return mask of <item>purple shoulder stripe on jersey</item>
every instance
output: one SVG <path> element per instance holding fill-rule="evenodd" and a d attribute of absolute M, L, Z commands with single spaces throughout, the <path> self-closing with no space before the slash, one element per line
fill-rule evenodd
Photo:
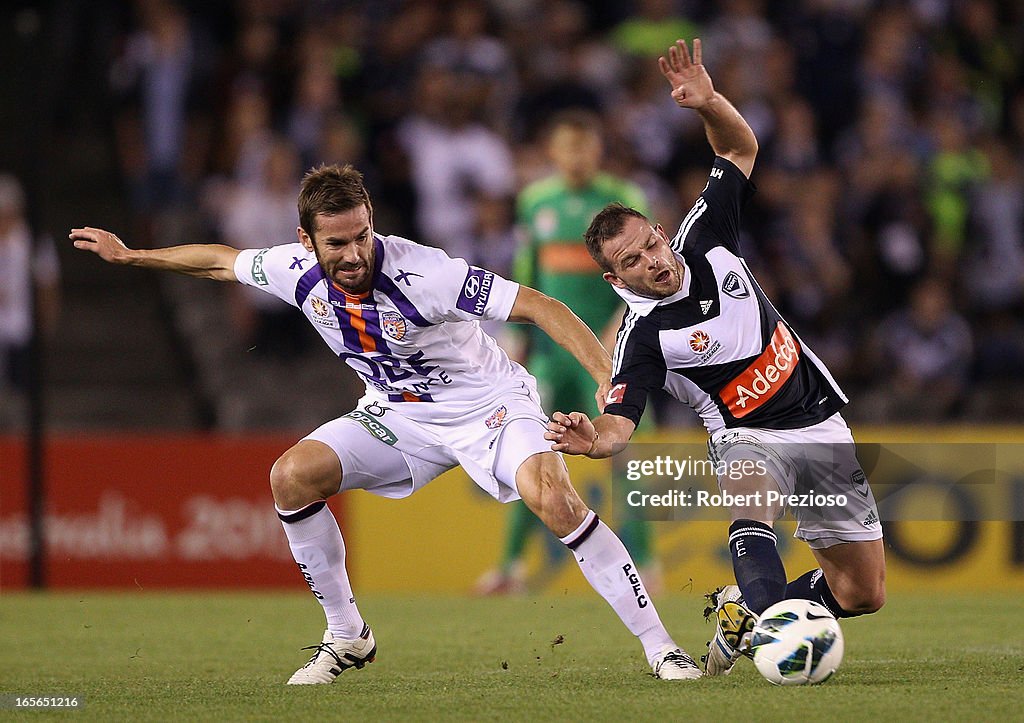
<path fill-rule="evenodd" d="M 381 271 L 385 251 L 382 238 L 375 234 L 375 252 L 374 287 L 386 295 L 401 312 L 403 316 L 413 322 L 416 326 L 423 327 L 434 325 L 425 319 L 422 315 L 397 286 L 394 281 Z"/>
<path fill-rule="evenodd" d="M 323 270 L 318 263 L 302 275 L 296 285 L 295 296 L 296 304 L 300 309 L 315 285 L 325 278 Z"/>
<path fill-rule="evenodd" d="M 385 253 L 383 242 L 383 237 L 375 233 L 374 236 L 374 265 L 371 286 L 375 285 L 376 280 L 381 276 L 381 270 Z"/>
<path fill-rule="evenodd" d="M 411 321 L 416 325 L 420 327 L 426 327 L 434 325 L 425 319 L 416 308 L 395 284 L 391 279 L 382 273 L 377 282 L 377 288 L 389 298 L 407 319 Z"/>

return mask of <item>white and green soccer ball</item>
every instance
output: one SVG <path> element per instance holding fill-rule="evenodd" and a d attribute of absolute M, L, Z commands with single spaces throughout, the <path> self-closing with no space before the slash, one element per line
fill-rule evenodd
<path fill-rule="evenodd" d="M 764 611 L 752 631 L 751 642 L 754 663 L 761 675 L 774 685 L 801 685 L 823 683 L 837 670 L 843 658 L 844 646 L 843 634 L 835 617 L 821 604 L 809 600 L 790 599 L 774 604 Z"/>

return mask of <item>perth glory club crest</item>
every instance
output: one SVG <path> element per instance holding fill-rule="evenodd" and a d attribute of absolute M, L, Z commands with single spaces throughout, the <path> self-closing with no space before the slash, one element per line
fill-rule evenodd
<path fill-rule="evenodd" d="M 407 323 L 403 316 L 397 312 L 391 311 L 386 311 L 381 314 L 381 327 L 384 333 L 396 340 L 402 340 L 405 336 L 407 332 Z"/>

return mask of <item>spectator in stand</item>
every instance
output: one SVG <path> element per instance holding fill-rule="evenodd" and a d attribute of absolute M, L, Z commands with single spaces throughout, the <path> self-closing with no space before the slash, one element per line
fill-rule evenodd
<path fill-rule="evenodd" d="M 185 202 L 191 181 L 197 177 L 205 155 L 207 127 L 201 116 L 208 104 L 203 92 L 207 87 L 207 60 L 198 36 L 183 8 L 171 0 L 143 0 L 136 5 L 142 26 L 128 38 L 122 55 L 113 66 L 111 76 L 114 93 L 121 98 L 121 108 L 116 117 L 116 128 L 121 167 L 130 184 L 132 199 L 147 239 L 156 214 L 179 207 Z"/>
<path fill-rule="evenodd" d="M 302 168 L 296 147 L 284 138 L 275 137 L 268 145 L 260 182 L 237 186 L 226 204 L 221 221 L 221 235 L 226 243 L 236 248 L 263 248 L 291 241 L 298 226 L 298 216 L 295 204 L 295 190 L 301 180 Z M 286 359 L 293 358 L 309 348 L 310 337 L 305 326 L 296 323 L 297 313 L 293 307 L 255 288 L 239 286 L 232 288 L 232 310 L 245 347 L 254 349 L 258 355 Z"/>
<path fill-rule="evenodd" d="M 38 305 L 39 330 L 45 335 L 50 335 L 55 331 L 60 304 L 59 276 L 60 272 L 58 257 L 52 239 L 34 239 L 25 216 L 25 196 L 20 182 L 12 174 L 2 173 L 0 177 L 0 391 L 0 428 L 17 425 L 19 409 L 30 378 L 30 349 L 33 332 L 33 302 Z"/>
<path fill-rule="evenodd" d="M 516 92 L 516 76 L 510 52 L 502 40 L 489 33 L 490 18 L 487 4 L 481 0 L 457 0 L 449 9 L 447 26 L 451 31 L 434 39 L 423 50 L 422 61 L 425 65 L 442 68 L 458 76 L 460 82 L 466 84 L 476 106 L 483 109 L 483 116 L 492 127 L 504 130 L 508 128 Z"/>
<path fill-rule="evenodd" d="M 423 66 L 418 85 L 416 112 L 404 120 L 399 130 L 399 137 L 410 162 L 410 171 L 417 198 L 417 224 L 424 242 L 443 249 L 452 257 L 472 258 L 475 252 L 464 241 L 472 235 L 475 223 L 474 194 L 478 192 L 494 197 L 511 195 L 514 182 L 512 155 L 504 138 L 485 125 L 477 116 L 473 88 L 460 84 L 459 76 L 439 67 Z"/>
<path fill-rule="evenodd" d="M 882 373 L 889 381 L 884 392 L 885 420 L 892 421 L 936 422 L 951 417 L 967 391 L 968 374 L 972 361 L 973 342 L 971 329 L 964 318 L 952 308 L 952 297 L 947 280 L 930 276 L 913 289 L 909 308 L 896 312 L 881 323 L 876 333 Z"/>

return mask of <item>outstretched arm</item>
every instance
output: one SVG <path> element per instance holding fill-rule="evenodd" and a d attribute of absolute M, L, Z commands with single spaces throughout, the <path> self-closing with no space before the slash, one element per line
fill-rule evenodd
<path fill-rule="evenodd" d="M 752 171 L 758 148 L 757 140 L 752 130 L 734 106 L 722 95 L 715 90 L 710 77 L 702 63 L 701 39 L 694 38 L 692 58 L 684 40 L 679 40 L 668 50 L 668 58 L 659 57 L 659 66 L 662 73 L 672 86 L 672 97 L 680 107 L 695 109 L 702 118 L 708 140 L 715 154 L 732 162 L 749 178 Z"/>
<path fill-rule="evenodd" d="M 223 281 L 237 281 L 234 271 L 234 262 L 240 251 L 231 247 L 218 244 L 196 244 L 144 250 L 130 249 L 113 233 L 98 228 L 87 227 L 72 229 L 68 237 L 73 240 L 75 248 L 93 252 L 108 263 L 171 271 L 192 276 Z"/>
<path fill-rule="evenodd" d="M 604 397 L 610 387 L 611 363 L 610 356 L 591 330 L 563 303 L 527 286 L 520 285 L 518 294 L 508 319 L 512 322 L 533 323 L 576 358 L 598 384 L 597 398 L 600 410 L 604 405 Z"/>

